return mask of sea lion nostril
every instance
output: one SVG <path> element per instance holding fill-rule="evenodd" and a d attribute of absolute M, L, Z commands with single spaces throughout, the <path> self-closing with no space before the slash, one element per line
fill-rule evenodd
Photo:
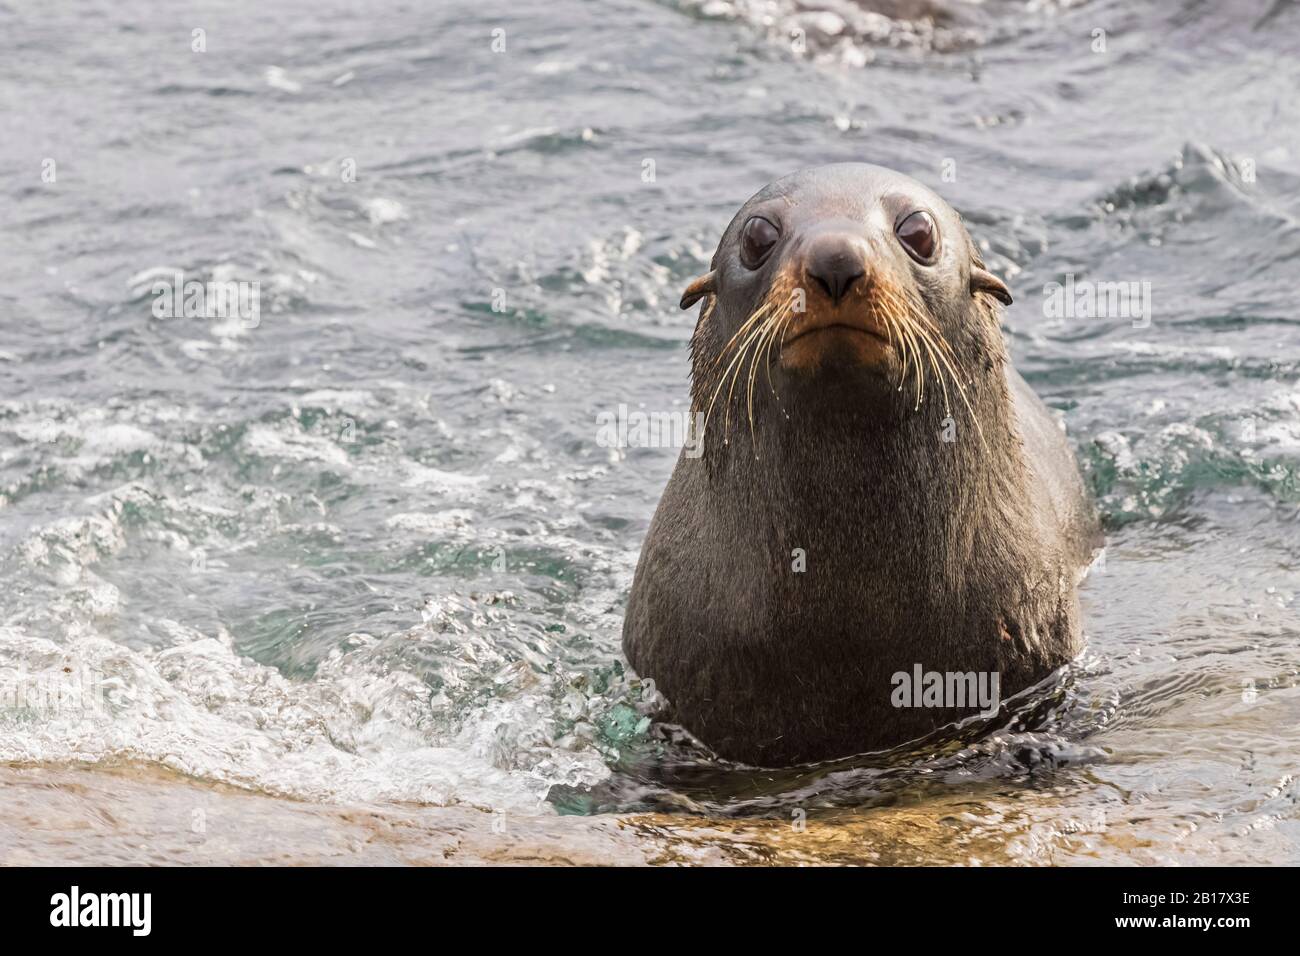
<path fill-rule="evenodd" d="M 814 249 L 809 257 L 806 271 L 811 279 L 817 283 L 833 301 L 837 305 L 864 275 L 865 270 L 860 257 L 847 245 L 838 243 L 834 246 Z"/>

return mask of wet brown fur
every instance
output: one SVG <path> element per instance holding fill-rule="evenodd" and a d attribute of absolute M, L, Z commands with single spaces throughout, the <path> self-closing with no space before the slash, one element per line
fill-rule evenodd
<path fill-rule="evenodd" d="M 801 171 L 751 198 L 727 229 L 708 275 L 693 283 L 683 303 L 704 299 L 691 347 L 692 407 L 706 415 L 703 457 L 681 456 L 646 537 L 623 627 L 625 652 L 637 673 L 656 682 L 680 723 L 725 757 L 770 767 L 892 747 L 972 714 L 954 708 L 908 709 L 891 706 L 891 675 L 920 664 L 928 671 L 999 673 L 1003 699 L 1044 679 L 1076 655 L 1083 641 L 1075 587 L 1100 537 L 1095 512 L 1057 422 L 1011 367 L 997 319 L 1007 289 L 986 270 L 955 212 L 918 183 L 879 167 L 848 165 Z M 855 300 L 837 307 L 885 330 L 878 363 L 861 367 L 834 353 L 803 368 L 782 361 L 782 351 L 801 317 L 790 310 L 791 295 L 802 283 L 800 242 L 830 221 L 863 237 L 871 273 Z M 943 239 L 942 255 L 932 267 L 913 264 L 892 237 L 892 221 L 915 204 L 934 211 Z M 755 210 L 783 221 L 783 245 L 757 270 L 742 267 L 735 251 L 741 227 Z M 812 348 L 835 351 L 845 341 L 832 335 Z M 809 290 L 809 312 L 830 307 Z"/>

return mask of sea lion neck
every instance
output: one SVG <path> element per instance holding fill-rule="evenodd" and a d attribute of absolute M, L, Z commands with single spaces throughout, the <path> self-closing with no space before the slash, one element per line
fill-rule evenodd
<path fill-rule="evenodd" d="M 751 437 L 747 423 L 733 420 L 727 442 L 706 433 L 704 456 L 695 463 L 704 479 L 695 486 L 708 495 L 708 511 L 717 518 L 709 532 L 731 537 L 736 547 L 752 547 L 756 540 L 778 538 L 794 547 L 821 547 L 829 551 L 859 554 L 874 547 L 891 549 L 902 563 L 911 555 L 918 564 L 935 561 L 936 546 L 951 559 L 967 559 L 979 538 L 997 537 L 1005 510 L 995 507 L 973 507 L 973 501 L 998 500 L 1013 510 L 1024 495 L 1028 477 L 1015 433 L 1009 398 L 1002 392 L 974 398 L 975 419 L 967 411 L 935 405 L 907 411 L 898 421 L 883 421 L 870 406 L 859 409 L 790 406 L 780 415 L 764 414 Z"/>

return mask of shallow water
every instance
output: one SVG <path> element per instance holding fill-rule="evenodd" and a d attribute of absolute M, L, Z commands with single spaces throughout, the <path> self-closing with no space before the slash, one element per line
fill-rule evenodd
<path fill-rule="evenodd" d="M 581 2 L 188 4 L 186 10 L 63 0 L 39 8 L 0 1 L 4 279 L 0 300 L 0 851 L 6 860 L 455 862 L 461 860 L 965 863 L 1300 862 L 1300 482 L 1300 194 L 1299 11 L 1288 4 L 932 3 L 933 22 L 902 22 L 840 2 Z M 685 409 L 689 314 L 674 305 L 737 206 L 765 182 L 801 166 L 850 159 L 891 165 L 935 187 L 956 205 L 1018 297 L 1005 326 L 1017 367 L 1064 419 L 1107 518 L 1108 549 L 1083 589 L 1089 649 L 1058 683 L 957 738 L 818 768 L 767 773 L 720 764 L 659 723 L 620 660 L 621 615 L 639 547 L 676 451 L 600 447 L 595 417 L 620 405 Z M 180 269 L 187 279 L 260 282 L 260 320 L 154 317 L 152 283 Z M 1047 317 L 1042 289 L 1065 277 L 1151 283 L 1151 320 Z M 465 830 L 466 853 L 422 852 Z M 280 820 L 283 845 L 259 837 L 257 820 Z"/>

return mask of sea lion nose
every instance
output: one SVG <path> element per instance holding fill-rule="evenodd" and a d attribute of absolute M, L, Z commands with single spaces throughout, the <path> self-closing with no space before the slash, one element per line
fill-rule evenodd
<path fill-rule="evenodd" d="M 865 274 L 861 251 L 849 237 L 832 236 L 820 237 L 807 253 L 806 270 L 808 276 L 822 287 L 834 304 L 838 304 Z"/>

